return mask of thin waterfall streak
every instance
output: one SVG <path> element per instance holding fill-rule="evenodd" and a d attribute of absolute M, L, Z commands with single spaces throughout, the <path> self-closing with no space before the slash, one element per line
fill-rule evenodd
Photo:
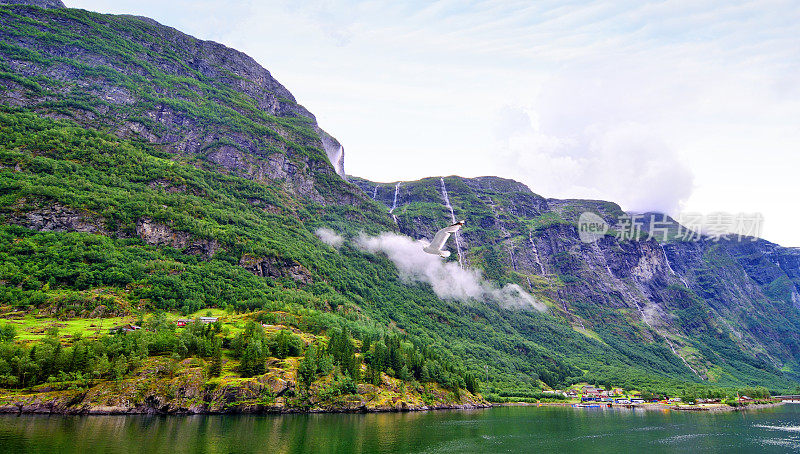
<path fill-rule="evenodd" d="M 542 263 L 537 249 L 532 237 L 532 233 L 529 229 L 529 240 L 533 254 L 534 254 L 535 262 L 539 267 L 540 269 L 540 273 L 543 277 L 545 275 L 544 268 Z"/>
<path fill-rule="evenodd" d="M 683 277 L 675 272 L 671 265 L 670 261 L 666 253 L 665 249 L 663 245 L 659 243 L 660 248 L 661 248 L 664 259 L 668 269 L 672 275 L 677 276 L 682 283 L 685 287 L 686 289 L 690 289 L 687 283 Z"/>
<path fill-rule="evenodd" d="M 440 178 L 442 195 L 446 206 L 450 211 L 452 223 L 455 224 L 456 220 L 454 213 L 454 211 L 449 199 L 444 180 L 443 178 Z M 463 264 L 462 253 L 459 238 L 459 232 L 454 232 L 454 237 L 460 266 L 463 270 Z"/>
<path fill-rule="evenodd" d="M 393 202 L 392 206 L 390 210 L 390 215 L 394 210 L 397 206 L 397 200 L 399 189 L 401 183 L 399 182 L 398 182 L 395 187 Z"/>

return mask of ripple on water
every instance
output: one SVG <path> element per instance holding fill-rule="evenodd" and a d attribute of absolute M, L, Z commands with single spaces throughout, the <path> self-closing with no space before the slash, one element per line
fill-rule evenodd
<path fill-rule="evenodd" d="M 684 442 L 703 437 L 712 436 L 721 436 L 725 434 L 699 433 L 695 433 L 693 434 L 686 434 L 676 435 L 657 440 L 658 443 L 665 444 L 674 444 Z"/>
<path fill-rule="evenodd" d="M 783 447 L 796 448 L 794 449 L 800 448 L 800 441 L 791 439 L 771 439 L 764 438 L 756 440 L 763 446 L 778 446 Z"/>
<path fill-rule="evenodd" d="M 800 432 L 800 426 L 792 425 L 768 425 L 756 424 L 752 427 L 767 429 L 770 430 L 790 432 Z"/>

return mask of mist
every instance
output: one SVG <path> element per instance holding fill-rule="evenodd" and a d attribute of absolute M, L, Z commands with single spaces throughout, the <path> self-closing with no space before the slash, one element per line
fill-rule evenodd
<path fill-rule="evenodd" d="M 436 295 L 442 299 L 465 301 L 471 300 L 495 302 L 505 308 L 533 308 L 540 311 L 547 310 L 544 305 L 536 301 L 534 297 L 515 284 L 507 284 L 501 288 L 482 278 L 480 270 L 463 269 L 455 262 L 445 262 L 437 256 L 425 253 L 422 249 L 428 244 L 420 240 L 414 240 L 407 236 L 386 232 L 376 236 L 367 236 L 363 234 L 356 239 L 356 246 L 365 251 L 386 254 L 399 270 L 401 279 L 407 282 L 422 282 L 430 284 Z"/>
<path fill-rule="evenodd" d="M 332 230 L 327 228 L 320 228 L 315 231 L 315 235 L 322 241 L 328 245 L 338 249 L 342 245 L 344 241 L 343 237 Z"/>

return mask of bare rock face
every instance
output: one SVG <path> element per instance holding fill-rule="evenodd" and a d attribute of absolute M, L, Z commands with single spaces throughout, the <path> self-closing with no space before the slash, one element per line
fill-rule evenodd
<path fill-rule="evenodd" d="M 77 232 L 101 234 L 109 234 L 105 227 L 105 223 L 103 219 L 88 212 L 67 207 L 57 203 L 49 207 L 37 209 L 18 214 L 13 215 L 8 219 L 9 223 L 19 225 L 34 230 L 45 232 Z"/>
<path fill-rule="evenodd" d="M 158 246 L 168 246 L 177 249 L 183 249 L 190 254 L 197 254 L 206 257 L 212 257 L 219 247 L 217 240 L 198 239 L 186 232 L 176 231 L 169 226 L 163 223 L 155 221 L 149 218 L 142 218 L 137 222 L 136 229 L 136 234 L 147 244 Z"/>
<path fill-rule="evenodd" d="M 344 147 L 334 138 L 325 132 L 320 130 L 320 134 L 322 141 L 323 147 L 330 162 L 337 174 L 346 180 L 347 179 L 344 167 Z"/>
<path fill-rule="evenodd" d="M 41 8 L 50 9 L 56 9 L 67 8 L 61 0 L 0 0 L 0 5 L 7 4 L 16 4 L 32 6 L 36 6 Z"/>
<path fill-rule="evenodd" d="M 313 283 L 313 278 L 309 270 L 293 260 L 283 258 L 271 257 L 253 257 L 245 254 L 241 259 L 240 265 L 257 276 L 273 278 L 274 279 L 288 277 L 304 284 L 309 284 Z"/>

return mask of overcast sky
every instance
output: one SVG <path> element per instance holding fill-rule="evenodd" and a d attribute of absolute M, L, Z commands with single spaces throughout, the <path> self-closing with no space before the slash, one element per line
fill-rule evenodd
<path fill-rule="evenodd" d="M 375 1 L 65 0 L 67 5 L 101 12 L 142 14 L 200 38 L 214 40 L 248 53 L 264 66 L 316 115 L 321 126 L 344 143 L 348 173 L 379 181 L 407 180 L 439 175 L 496 175 L 521 180 L 542 196 L 596 198 L 615 201 L 627 210 L 657 210 L 669 212 L 760 212 L 765 218 L 763 237 L 787 246 L 800 246 L 800 24 L 800 7 L 796 1 L 597 1 L 451 1 L 419 2 Z"/>

